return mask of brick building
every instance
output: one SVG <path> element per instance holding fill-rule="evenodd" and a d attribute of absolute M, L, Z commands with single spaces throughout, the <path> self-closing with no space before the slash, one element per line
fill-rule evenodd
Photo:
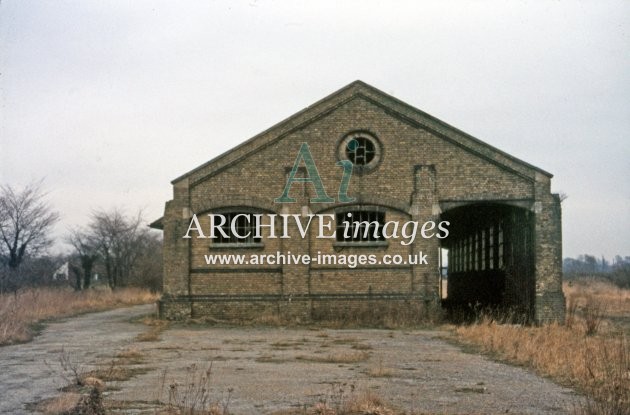
<path fill-rule="evenodd" d="M 537 322 L 564 320 L 561 265 L 561 210 L 558 196 L 550 192 L 550 174 L 497 149 L 358 80 L 173 181 L 173 199 L 166 203 L 164 216 L 151 225 L 164 231 L 164 293 L 159 313 L 166 318 L 210 316 L 217 319 L 248 318 L 269 314 L 302 321 L 351 314 L 359 309 L 422 310 L 438 305 L 442 296 L 451 304 L 485 304 L 512 307 Z M 378 262 L 351 267 L 339 263 L 279 264 L 278 255 L 288 254 L 337 257 L 374 256 Z M 275 263 L 230 265 L 208 264 L 206 254 L 276 255 Z M 387 237 L 371 231 L 387 222 L 429 224 L 427 234 L 405 239 L 401 233 Z M 262 215 L 261 223 L 275 214 L 275 238 L 269 237 L 269 226 L 256 238 L 254 214 Z M 315 221 L 302 238 L 296 217 L 305 222 L 313 215 L 324 221 L 325 238 Z M 422 252 L 427 262 L 412 264 L 409 255 Z M 347 217 L 355 221 L 358 232 L 340 226 Z M 207 237 L 212 226 L 217 224 L 215 238 Z M 438 233 L 437 224 L 447 226 L 448 232 Z M 221 214 L 226 224 L 212 223 Z M 397 264 L 388 263 L 395 257 L 403 261 Z M 309 168 L 309 154 L 316 171 Z M 230 233 L 233 218 L 236 234 Z M 288 218 L 286 230 L 281 218 Z"/>

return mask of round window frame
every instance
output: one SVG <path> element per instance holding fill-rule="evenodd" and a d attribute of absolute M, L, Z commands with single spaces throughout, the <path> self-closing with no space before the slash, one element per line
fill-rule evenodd
<path fill-rule="evenodd" d="M 381 163 L 383 156 L 383 149 L 380 140 L 371 132 L 364 130 L 357 130 L 344 134 L 339 141 L 337 148 L 337 160 L 346 160 L 351 161 L 353 168 L 353 172 L 360 174 L 370 172 L 377 168 Z M 347 151 L 347 145 L 352 140 L 360 137 L 371 141 L 374 147 L 374 156 L 371 161 L 363 165 L 357 165 L 348 158 Z"/>

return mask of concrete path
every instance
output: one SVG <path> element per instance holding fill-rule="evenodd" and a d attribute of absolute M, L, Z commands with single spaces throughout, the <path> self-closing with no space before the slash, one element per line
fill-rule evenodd
<path fill-rule="evenodd" d="M 88 314 L 48 324 L 44 331 L 31 342 L 24 344 L 0 347 L 0 414 L 31 414 L 26 408 L 26 404 L 59 395 L 59 389 L 67 384 L 60 362 L 63 349 L 72 362 L 86 369 L 95 364 L 105 356 L 109 356 L 133 341 L 135 335 L 147 329 L 143 325 L 130 323 L 131 319 L 155 312 L 155 305 L 143 305 L 117 309 L 104 312 Z"/>
<path fill-rule="evenodd" d="M 168 402 L 169 384 L 186 384 L 192 364 L 204 371 L 212 361 L 210 400 L 220 404 L 230 397 L 230 414 L 276 414 L 311 406 L 322 401 L 331 404 L 365 392 L 378 396 L 400 409 L 432 414 L 506 413 L 552 415 L 570 413 L 579 398 L 573 391 L 536 375 L 530 370 L 494 362 L 485 357 L 465 352 L 441 339 L 445 332 L 422 330 L 385 330 L 365 329 L 343 330 L 303 328 L 174 326 L 165 331 L 154 341 L 136 342 L 134 337 L 148 329 L 144 324 L 130 322 L 135 318 L 155 312 L 155 305 L 145 305 L 86 315 L 52 323 L 30 343 L 0 348 L 0 414 L 29 414 L 26 404 L 55 396 L 71 379 L 65 378 L 59 362 L 63 351 L 85 371 L 107 363 L 121 350 L 133 350 L 142 358 L 132 366 L 140 369 L 137 375 L 125 381 L 109 382 L 105 400 L 109 412 L 115 414 L 154 414 L 156 401 Z M 344 388 L 343 397 L 337 392 L 340 387 Z"/>
<path fill-rule="evenodd" d="M 190 327 L 176 325 L 161 334 L 159 341 L 136 343 L 131 347 L 144 358 L 140 367 L 147 371 L 124 382 L 112 383 L 113 389 L 106 399 L 113 414 L 154 414 L 151 402 L 168 400 L 170 384 L 189 385 L 192 377 L 189 368 L 193 365 L 203 372 L 212 361 L 209 401 L 220 405 L 229 399 L 230 413 L 235 415 L 284 414 L 291 409 L 302 415 L 303 409 L 324 401 L 334 408 L 338 403 L 369 393 L 408 413 L 439 414 L 570 414 L 579 397 L 570 389 L 562 387 L 526 369 L 495 362 L 483 356 L 465 352 L 440 338 L 449 334 L 435 330 L 320 329 L 306 328 L 240 327 Z"/>

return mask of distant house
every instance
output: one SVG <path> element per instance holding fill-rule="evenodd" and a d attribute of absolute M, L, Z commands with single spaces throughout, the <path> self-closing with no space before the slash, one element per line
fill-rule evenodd
<path fill-rule="evenodd" d="M 448 303 L 510 306 L 537 322 L 564 320 L 561 263 L 561 212 L 559 196 L 550 193 L 551 174 L 516 158 L 361 81 L 356 81 L 221 155 L 173 180 L 173 199 L 166 203 L 164 216 L 152 225 L 164 230 L 164 295 L 160 308 L 163 318 L 210 316 L 218 318 L 251 318 L 266 313 L 304 320 L 350 312 L 357 307 L 386 305 L 403 310 L 413 305 L 440 305 L 441 275 L 448 276 Z M 289 254 L 311 256 L 375 256 L 376 264 L 298 263 L 231 264 L 208 261 L 208 255 L 267 255 L 276 259 Z M 373 228 L 382 228 L 388 223 L 433 222 L 437 227 L 411 241 L 372 233 Z M 302 237 L 293 216 L 306 220 L 312 215 L 326 215 L 336 236 L 322 239 L 317 223 Z M 274 225 L 276 238 L 255 236 L 255 214 L 278 215 Z M 411 263 L 405 259 L 419 251 L 426 255 L 426 263 Z M 214 228 L 215 238 L 207 237 L 220 214 L 226 222 Z M 282 215 L 289 218 L 286 238 L 276 237 L 283 232 Z M 385 263 L 385 258 L 404 258 L 401 263 Z M 447 231 L 440 234 L 436 224 L 442 223 Z M 309 156 L 318 171 L 310 168 Z M 351 176 L 345 169 L 351 164 Z"/>
<path fill-rule="evenodd" d="M 57 281 L 58 280 L 68 281 L 69 277 L 69 263 L 70 262 L 66 261 L 58 268 L 55 271 L 53 275 L 53 280 Z"/>

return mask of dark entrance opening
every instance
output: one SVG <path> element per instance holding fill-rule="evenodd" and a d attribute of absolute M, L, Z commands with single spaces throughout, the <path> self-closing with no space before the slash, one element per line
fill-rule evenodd
<path fill-rule="evenodd" d="M 497 203 L 474 203 L 452 208 L 442 213 L 441 220 L 450 221 L 449 236 L 442 242 L 442 248 L 449 254 L 445 273 L 448 284 L 442 303 L 456 319 L 474 317 L 479 310 L 486 310 L 512 316 L 521 321 L 530 321 L 533 317 L 535 294 L 534 221 L 534 213 L 525 208 Z"/>

